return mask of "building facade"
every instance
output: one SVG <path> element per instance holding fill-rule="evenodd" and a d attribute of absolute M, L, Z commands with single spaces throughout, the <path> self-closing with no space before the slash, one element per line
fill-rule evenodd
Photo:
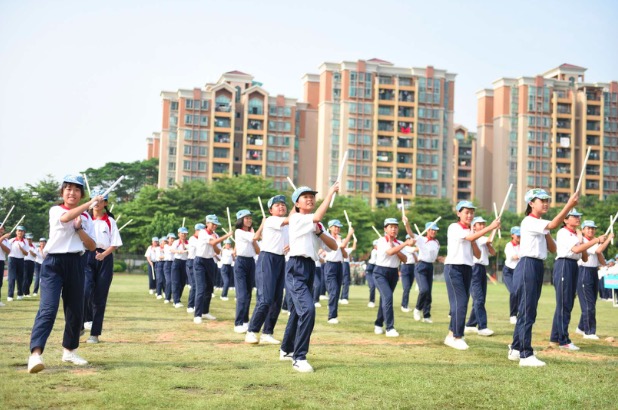
<path fill-rule="evenodd" d="M 210 181 L 226 176 L 245 174 L 258 175 L 273 179 L 276 188 L 284 189 L 288 187 L 287 177 L 294 178 L 297 159 L 297 135 L 302 131 L 299 125 L 302 111 L 306 105 L 281 95 L 271 96 L 251 75 L 236 71 L 224 73 L 216 83 L 208 84 L 203 88 L 181 89 L 174 92 L 165 91 L 161 92 L 162 102 L 162 129 L 147 140 L 148 148 L 148 159 L 156 155 L 159 159 L 159 188 L 165 188 L 192 180 Z"/>
<path fill-rule="evenodd" d="M 478 92 L 477 163 L 476 183 L 478 200 L 483 208 L 490 209 L 493 202 L 501 203 L 510 183 L 514 185 L 509 202 L 509 207 L 512 211 L 521 212 L 525 211 L 524 194 L 529 188 L 540 187 L 548 189 L 552 196 L 552 202 L 557 205 L 565 203 L 576 188 L 587 150 L 591 150 L 580 192 L 601 199 L 618 192 L 618 82 L 602 83 L 589 83 L 585 81 L 585 68 L 564 64 L 535 77 L 501 78 L 493 83 L 493 89 L 485 89 Z"/>
<path fill-rule="evenodd" d="M 341 194 L 362 196 L 373 206 L 384 206 L 398 202 L 402 196 L 406 205 L 416 196 L 442 198 L 452 196 L 453 169 L 451 160 L 453 151 L 453 108 L 455 75 L 432 67 L 420 68 L 395 67 L 392 63 L 377 59 L 352 62 L 324 63 L 319 67 L 319 74 L 307 74 L 304 78 L 304 99 L 317 118 L 315 177 L 315 185 L 320 192 L 325 192 L 337 178 L 344 155 L 348 151 L 347 161 L 341 172 Z M 301 166 L 300 175 L 309 174 Z"/>
<path fill-rule="evenodd" d="M 453 176 L 452 202 L 455 204 L 461 200 L 475 201 L 476 183 L 476 133 L 469 132 L 467 128 L 461 125 L 455 125 L 454 128 L 455 137 L 453 141 L 453 169 L 455 170 Z"/>

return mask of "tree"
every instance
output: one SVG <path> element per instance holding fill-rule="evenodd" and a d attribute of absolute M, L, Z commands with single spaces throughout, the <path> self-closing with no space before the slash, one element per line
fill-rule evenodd
<path fill-rule="evenodd" d="M 133 200 L 142 187 L 148 185 L 156 185 L 158 180 L 158 159 L 154 158 L 149 160 L 137 161 L 129 163 L 119 162 L 114 162 L 106 163 L 103 167 L 95 169 L 89 168 L 81 173 L 87 177 L 91 190 L 98 186 L 105 189 L 112 185 L 120 176 L 125 176 L 122 182 L 115 188 L 113 193 L 109 198 L 114 198 L 118 202 L 127 202 Z"/>

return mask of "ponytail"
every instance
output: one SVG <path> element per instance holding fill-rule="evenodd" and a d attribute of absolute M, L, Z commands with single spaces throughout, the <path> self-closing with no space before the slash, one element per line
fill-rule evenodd
<path fill-rule="evenodd" d="M 111 213 L 106 204 L 104 208 L 108 216 L 114 219 L 115 219 L 114 215 Z"/>

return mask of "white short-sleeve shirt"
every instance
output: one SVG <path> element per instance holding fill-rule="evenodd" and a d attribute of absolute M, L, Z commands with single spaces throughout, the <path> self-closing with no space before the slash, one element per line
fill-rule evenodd
<path fill-rule="evenodd" d="M 505 247 L 505 265 L 509 268 L 514 270 L 519 262 L 520 245 L 512 241 L 507 243 Z M 513 259 L 516 255 L 519 259 Z"/>
<path fill-rule="evenodd" d="M 204 258 L 214 258 L 215 254 L 216 254 L 213 246 L 209 243 L 211 239 L 217 239 L 218 235 L 214 232 L 210 233 L 207 229 L 204 229 L 199 231 L 198 237 L 198 241 L 196 251 L 196 256 Z"/>
<path fill-rule="evenodd" d="M 324 258 L 326 262 L 343 262 L 344 260 L 342 252 L 340 246 L 342 242 L 341 236 L 339 234 L 338 236 L 334 238 L 337 244 L 337 248 L 336 250 L 332 250 L 329 248 L 325 248 L 325 254 Z M 327 233 L 325 230 L 325 234 Z M 333 235 L 328 234 L 331 236 Z"/>
<path fill-rule="evenodd" d="M 1 247 L 0 250 L 0 261 L 5 261 L 6 259 L 6 255 L 3 249 Z M 5 239 L 1 242 L 5 245 L 4 246 L 10 249 L 12 247 L 7 239 Z"/>
<path fill-rule="evenodd" d="M 43 251 L 47 254 L 80 253 L 85 250 L 84 244 L 80 238 L 78 232 L 75 230 L 73 220 L 66 222 L 61 222 L 60 218 L 70 210 L 62 206 L 52 206 L 49 211 L 49 224 L 50 228 L 49 239 Z M 90 221 L 89 216 L 87 213 L 82 213 L 82 227 L 85 221 Z M 83 229 L 91 236 L 86 227 Z"/>
<path fill-rule="evenodd" d="M 41 247 L 35 247 L 34 250 L 35 254 L 36 252 L 35 263 L 42 264 L 44 259 L 43 256 L 42 252 L 40 248 Z"/>
<path fill-rule="evenodd" d="M 172 247 L 172 246 L 167 243 L 166 242 L 163 249 L 164 261 L 172 261 L 173 259 L 173 255 L 171 251 Z"/>
<path fill-rule="evenodd" d="M 287 225 L 282 225 L 286 217 L 270 216 L 265 220 L 262 235 L 262 240 L 260 246 L 261 251 L 267 252 L 279 255 L 283 255 L 284 253 L 283 249 L 289 242 L 289 229 Z"/>
<path fill-rule="evenodd" d="M 521 232 L 520 247 L 520 257 L 530 257 L 543 260 L 547 259 L 547 243 L 545 237 L 545 235 L 549 233 L 547 227 L 550 221 L 528 215 L 522 221 L 520 225 Z"/>
<path fill-rule="evenodd" d="M 471 242 L 465 239 L 469 235 L 472 233 L 471 229 L 462 225 L 458 222 L 450 225 L 447 232 L 447 236 L 448 240 L 447 245 L 447 255 L 445 259 L 445 264 L 474 266 L 472 246 Z"/>
<path fill-rule="evenodd" d="M 229 249 L 223 248 L 221 251 L 221 261 L 222 265 L 232 265 L 233 261 L 233 249 Z"/>
<path fill-rule="evenodd" d="M 316 223 L 313 222 L 314 214 L 306 214 L 294 213 L 289 218 L 289 242 L 290 250 L 287 255 L 291 257 L 297 256 L 310 258 L 315 261 L 319 260 L 317 251 L 320 247 L 322 241 L 315 235 L 316 227 Z M 323 231 L 323 227 L 320 222 L 320 227 Z M 325 235 L 326 231 L 322 234 Z"/>
<path fill-rule="evenodd" d="M 572 248 L 580 243 L 580 241 L 575 231 L 572 231 L 565 227 L 563 227 L 558 231 L 556 239 L 556 246 L 557 250 L 556 255 L 556 259 L 560 258 L 564 258 L 576 260 L 576 261 L 581 259 L 581 253 L 573 253 Z"/>
<path fill-rule="evenodd" d="M 188 259 L 194 259 L 196 255 L 197 246 L 198 240 L 197 234 L 193 234 L 188 240 Z"/>
<path fill-rule="evenodd" d="M 240 229 L 236 229 L 234 234 L 235 240 L 235 247 L 237 256 L 246 257 L 255 257 L 256 253 L 253 246 L 253 242 L 255 234 L 254 232 L 247 231 Z"/>
<path fill-rule="evenodd" d="M 8 241 L 10 246 L 10 251 L 8 256 L 12 258 L 21 259 L 26 258 L 22 251 L 28 252 L 29 247 L 25 239 L 18 240 L 16 236 Z"/>
<path fill-rule="evenodd" d="M 387 241 L 385 237 L 381 237 L 378 241 L 377 248 L 376 266 L 391 268 L 399 268 L 400 261 L 397 254 L 389 255 L 385 252 L 389 249 L 401 244 L 401 242 L 395 239 L 391 242 Z"/>
<path fill-rule="evenodd" d="M 481 257 L 479 258 L 473 257 L 473 260 L 475 264 L 480 264 L 486 266 L 490 265 L 489 264 L 489 252 L 487 244 L 488 242 L 488 238 L 486 237 L 481 237 L 476 240 L 477 245 L 479 248 L 481 252 Z"/>
<path fill-rule="evenodd" d="M 599 267 L 599 261 L 596 252 L 600 245 L 597 243 L 591 247 L 586 250 L 587 254 L 588 254 L 588 258 L 587 262 L 582 261 L 584 260 L 579 260 L 578 263 L 580 266 L 587 267 L 595 268 Z M 586 243 L 590 241 L 590 240 L 585 237 L 583 237 L 583 243 Z"/>
<path fill-rule="evenodd" d="M 186 251 L 188 252 L 173 253 L 173 255 L 174 259 L 185 260 L 189 259 L 188 258 L 189 241 L 188 240 L 182 241 L 178 239 L 173 242 L 172 246 L 172 250 L 179 251 Z"/>
<path fill-rule="evenodd" d="M 401 252 L 406 256 L 406 264 L 415 264 L 417 261 L 418 256 L 416 251 L 415 251 L 414 247 L 410 246 L 405 246 L 402 250 Z"/>
<path fill-rule="evenodd" d="M 111 246 L 119 247 L 123 245 L 116 222 L 112 217 L 104 217 L 101 219 L 92 220 L 92 227 L 93 239 L 96 244 L 96 248 L 103 249 L 105 250 Z"/>
<path fill-rule="evenodd" d="M 29 253 L 24 257 L 24 260 L 34 262 L 36 258 L 36 253 L 34 251 L 35 249 L 35 247 L 26 241 L 26 245 L 28 246 L 27 252 Z M 35 255 L 34 255 L 30 252 L 34 252 L 35 253 Z"/>
<path fill-rule="evenodd" d="M 416 243 L 419 249 L 418 256 L 419 254 L 419 260 L 428 263 L 434 263 L 438 256 L 440 248 L 439 242 L 435 239 L 430 239 L 427 237 L 417 237 L 417 241 Z"/>

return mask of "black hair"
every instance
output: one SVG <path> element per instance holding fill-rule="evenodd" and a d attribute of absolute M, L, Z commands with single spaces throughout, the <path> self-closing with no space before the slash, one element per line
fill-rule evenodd
<path fill-rule="evenodd" d="M 83 199 L 85 195 L 85 191 L 83 186 L 78 184 L 67 182 L 63 182 L 59 191 L 60 197 L 62 198 L 64 190 L 68 187 L 68 186 L 73 185 L 79 188 L 81 193 L 81 199 Z M 65 203 L 63 202 L 65 201 L 61 200 L 61 204 Z"/>
<path fill-rule="evenodd" d="M 252 215 L 247 215 L 243 217 L 238 219 L 237 220 L 235 224 L 235 229 L 238 229 L 245 230 L 244 223 L 244 218 Z"/>
<path fill-rule="evenodd" d="M 525 211 L 525 215 L 528 216 L 531 212 L 532 214 L 532 208 L 530 204 L 528 203 L 527 207 Z"/>
<path fill-rule="evenodd" d="M 109 217 L 116 219 L 115 218 L 114 216 L 108 208 L 106 204 L 104 208 Z"/>

